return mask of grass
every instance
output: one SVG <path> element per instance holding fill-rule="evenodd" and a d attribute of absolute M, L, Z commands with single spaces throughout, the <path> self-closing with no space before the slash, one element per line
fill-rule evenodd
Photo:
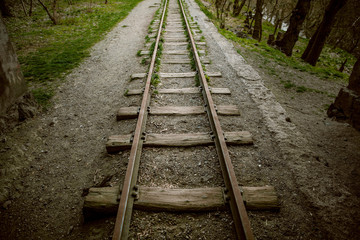
<path fill-rule="evenodd" d="M 24 76 L 37 101 L 43 106 L 49 106 L 51 97 L 55 94 L 54 90 L 60 83 L 66 74 L 79 65 L 84 58 L 89 56 L 89 49 L 97 42 L 120 21 L 125 18 L 128 14 L 141 0 L 123 0 L 111 1 L 105 5 L 102 0 L 94 0 L 91 7 L 86 1 L 78 0 L 73 5 L 69 5 L 64 1 L 60 1 L 59 12 L 62 17 L 60 25 L 53 25 L 42 8 L 38 5 L 34 10 L 33 17 L 22 17 L 6 19 L 6 23 L 10 37 L 15 46 Z"/>
<path fill-rule="evenodd" d="M 289 80 L 285 81 L 281 80 L 280 82 L 282 83 L 285 89 L 293 89 L 298 93 L 311 92 L 325 95 L 331 98 L 335 98 L 336 96 L 332 94 L 325 91 L 317 90 L 319 89 L 310 88 L 303 86 L 298 86 L 291 81 Z"/>
<path fill-rule="evenodd" d="M 316 67 L 306 63 L 301 59 L 301 55 L 304 51 L 309 40 L 300 37 L 294 48 L 292 57 L 288 57 L 279 50 L 272 47 L 266 43 L 268 35 L 274 33 L 274 26 L 268 22 L 264 21 L 263 24 L 263 37 L 261 43 L 251 38 L 240 38 L 236 36 L 236 34 L 231 31 L 224 29 L 220 29 L 218 21 L 212 11 L 203 4 L 201 0 L 195 0 L 195 1 L 208 18 L 212 20 L 220 33 L 227 38 L 239 44 L 243 48 L 238 50 L 238 54 L 246 50 L 250 54 L 257 54 L 264 58 L 283 66 L 290 67 L 302 72 L 307 72 L 323 79 L 333 80 L 347 83 L 350 71 L 342 73 L 337 70 L 345 59 L 348 59 L 346 66 L 348 70 L 352 68 L 356 60 L 354 56 L 338 48 L 333 50 L 331 46 L 326 45 L 321 54 Z M 233 20 L 238 24 L 243 22 L 245 18 L 242 14 L 239 17 Z M 274 72 L 269 73 L 274 75 Z"/>
<path fill-rule="evenodd" d="M 160 82 L 159 75 L 156 73 L 152 75 L 151 84 L 153 86 L 156 88 Z"/>
<path fill-rule="evenodd" d="M 142 58 L 141 63 L 142 65 L 146 65 L 147 63 L 147 59 L 146 58 Z"/>

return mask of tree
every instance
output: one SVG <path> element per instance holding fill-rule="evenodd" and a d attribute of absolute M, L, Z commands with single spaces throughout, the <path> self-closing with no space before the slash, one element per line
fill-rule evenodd
<path fill-rule="evenodd" d="M 346 88 L 342 88 L 336 98 L 334 103 L 328 109 L 327 113 L 329 117 L 335 117 L 339 120 L 346 120 L 352 124 L 356 129 L 360 130 L 360 59 L 359 57 L 354 66 L 351 74 L 349 80 L 349 84 Z"/>
<path fill-rule="evenodd" d="M 242 9 L 246 2 L 246 0 L 242 0 L 240 4 L 239 5 L 239 0 L 235 0 L 234 2 L 233 9 L 233 14 L 236 18 L 239 15 Z"/>
<path fill-rule="evenodd" d="M 347 0 L 331 0 L 326 9 L 325 14 L 319 26 L 311 38 L 306 49 L 305 50 L 301 58 L 315 67 L 317 61 L 324 46 L 327 38 L 331 31 L 332 26 L 333 26 L 336 14 L 342 7 L 346 4 Z"/>
<path fill-rule="evenodd" d="M 21 96 L 27 91 L 27 87 L 21 71 L 19 63 L 14 49 L 11 43 L 4 23 L 0 17 L 0 87 L 0 114 L 4 114 L 11 105 Z"/>
<path fill-rule="evenodd" d="M 295 44 L 298 39 L 299 34 L 306 16 L 310 8 L 310 4 L 311 0 L 298 0 L 297 4 L 294 10 L 290 19 L 290 24 L 282 39 L 280 40 L 275 43 L 281 50 L 283 52 L 288 56 L 292 56 L 292 50 Z"/>
<path fill-rule="evenodd" d="M 8 6 L 5 0 L 0 0 L 0 10 L 3 17 L 11 17 L 14 15 L 12 15 Z"/>
<path fill-rule="evenodd" d="M 29 16 L 32 16 L 33 4 L 33 0 L 30 0 L 29 5 L 30 5 L 29 8 Z"/>
<path fill-rule="evenodd" d="M 25 16 L 27 16 L 27 13 L 24 2 L 25 1 L 21 0 L 22 7 L 24 12 Z"/>
<path fill-rule="evenodd" d="M 353 68 L 351 75 L 350 75 L 348 88 L 351 90 L 355 91 L 359 96 L 360 94 L 360 57 L 359 57 Z"/>
<path fill-rule="evenodd" d="M 215 3 L 217 15 L 217 17 L 220 21 L 220 28 L 225 28 L 225 20 L 227 13 L 225 13 L 225 7 L 227 3 L 227 0 L 216 0 Z"/>
<path fill-rule="evenodd" d="M 47 13 L 52 22 L 56 25 L 59 23 L 59 20 L 58 20 L 56 8 L 57 4 L 57 0 L 53 0 L 52 4 L 53 10 L 53 14 L 51 14 L 45 4 L 40 0 L 38 0 L 38 1 Z"/>
<path fill-rule="evenodd" d="M 254 16 L 255 21 L 254 28 L 252 36 L 255 39 L 259 41 L 261 41 L 262 35 L 262 16 L 263 16 L 262 12 L 263 0 L 257 0 L 256 3 L 255 18 Z"/>

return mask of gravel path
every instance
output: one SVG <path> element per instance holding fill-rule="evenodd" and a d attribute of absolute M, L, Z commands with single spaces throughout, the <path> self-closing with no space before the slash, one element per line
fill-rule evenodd
<path fill-rule="evenodd" d="M 74 239 L 91 239 L 79 230 L 82 220 L 83 189 L 98 184 L 107 175 L 117 174 L 114 180 L 127 169 L 123 156 L 110 156 L 106 154 L 105 147 L 106 137 L 116 132 L 130 133 L 133 129 L 134 121 L 129 121 L 121 130 L 114 119 L 116 110 L 124 104 L 121 100 L 132 73 L 145 71 L 146 67 L 140 64 L 136 54 L 143 46 L 149 23 L 158 7 L 151 7 L 160 0 L 148 0 L 140 3 L 129 13 L 128 17 L 121 22 L 100 42 L 92 48 L 91 56 L 69 75 L 59 89 L 54 101 L 55 105 L 50 111 L 24 124 L 2 141 L 1 163 L 6 170 L 1 173 L 1 199 L 5 207 L 0 210 L 0 239 L 62 239 L 67 236 Z M 94 229 L 95 233 L 90 229 L 89 234 L 101 239 L 102 234 L 107 235 L 106 231 Z M 113 231 L 111 226 L 108 231 Z"/>

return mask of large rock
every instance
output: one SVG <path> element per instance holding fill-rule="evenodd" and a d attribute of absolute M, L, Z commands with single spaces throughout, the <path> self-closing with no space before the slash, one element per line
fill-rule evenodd
<path fill-rule="evenodd" d="M 347 88 L 342 88 L 339 93 L 335 101 L 329 108 L 327 112 L 328 116 L 331 117 L 336 117 L 337 120 L 343 120 L 349 122 L 355 129 L 360 130 L 360 95 L 356 92 Z"/>

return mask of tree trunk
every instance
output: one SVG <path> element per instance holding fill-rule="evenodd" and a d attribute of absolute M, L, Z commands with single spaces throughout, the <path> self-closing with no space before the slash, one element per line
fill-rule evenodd
<path fill-rule="evenodd" d="M 217 0 L 215 1 L 215 5 L 217 17 L 218 20 L 220 18 L 220 14 L 221 0 Z"/>
<path fill-rule="evenodd" d="M 338 71 L 343 72 L 345 67 L 345 63 L 346 64 L 348 59 L 345 59 L 345 60 L 342 64 Z"/>
<path fill-rule="evenodd" d="M 55 25 L 59 24 L 58 23 L 56 17 L 56 16 L 51 15 L 51 14 L 46 6 L 46 5 L 43 4 L 41 0 L 38 0 L 38 1 L 42 6 L 47 13 L 50 19 L 54 24 Z M 56 2 L 56 0 L 53 1 Z M 56 3 L 55 4 L 56 6 Z"/>
<path fill-rule="evenodd" d="M 358 58 L 358 59 L 354 66 L 351 74 L 349 80 L 349 84 L 348 88 L 351 90 L 355 91 L 359 96 L 360 94 L 360 58 Z"/>
<path fill-rule="evenodd" d="M 257 0 L 256 5 L 256 10 L 254 20 L 255 18 L 254 30 L 252 36 L 255 39 L 259 41 L 261 41 L 262 33 L 262 12 L 263 0 Z"/>
<path fill-rule="evenodd" d="M 335 0 L 331 0 L 326 9 L 325 14 L 322 21 L 314 34 L 311 38 L 308 45 L 303 54 L 301 58 L 312 65 L 315 66 L 318 59 L 325 44 L 326 39 L 330 33 L 335 19 L 336 13 L 346 4 L 347 0 L 341 0 L 343 1 Z"/>
<path fill-rule="evenodd" d="M 33 0 L 30 0 L 29 14 L 29 16 L 32 16 L 33 2 Z"/>
<path fill-rule="evenodd" d="M 27 13 L 24 2 L 22 1 L 24 0 L 21 0 L 22 7 L 24 12 L 25 16 L 28 16 Z"/>
<path fill-rule="evenodd" d="M 15 101 L 27 91 L 27 87 L 21 71 L 19 63 L 14 49 L 11 43 L 4 23 L 0 17 L 0 87 L 0 114 L 4 114 L 10 106 L 14 104 Z"/>
<path fill-rule="evenodd" d="M 349 79 L 349 84 L 347 88 L 342 88 L 336 98 L 334 103 L 328 109 L 327 113 L 329 117 L 336 117 L 337 120 L 345 120 L 349 122 L 355 129 L 360 130 L 360 59 L 359 57 L 353 68 L 351 75 Z"/>
<path fill-rule="evenodd" d="M 278 1 L 279 0 L 276 0 L 273 8 L 269 16 L 270 17 L 270 21 L 268 22 L 272 23 L 272 21 L 275 14 L 276 16 L 275 12 L 278 12 L 278 7 L 277 9 Z"/>
<path fill-rule="evenodd" d="M 286 32 L 281 40 L 275 43 L 281 50 L 283 52 L 288 56 L 292 56 L 292 50 L 297 40 L 303 23 L 310 8 L 310 1 L 312 0 L 298 0 L 297 4 L 294 10 L 290 19 L 290 24 Z"/>
<path fill-rule="evenodd" d="M 235 0 L 234 2 L 233 9 L 233 14 L 235 17 L 239 16 L 240 13 L 242 9 L 245 4 L 246 0 L 242 0 L 242 1 L 239 6 L 239 0 Z"/>
<path fill-rule="evenodd" d="M 53 0 L 52 9 L 53 7 L 53 18 L 54 18 L 56 22 L 55 25 L 58 24 L 57 9 L 57 0 Z"/>
<path fill-rule="evenodd" d="M 227 0 L 223 0 L 223 3 L 220 10 L 220 28 L 223 29 L 225 28 L 225 24 L 226 14 L 224 14 L 225 10 L 225 5 L 226 7 Z"/>
<path fill-rule="evenodd" d="M 5 1 L 6 0 L 0 0 L 0 10 L 3 17 L 13 17 L 13 16 L 10 11 L 10 10 L 7 5 Z"/>

